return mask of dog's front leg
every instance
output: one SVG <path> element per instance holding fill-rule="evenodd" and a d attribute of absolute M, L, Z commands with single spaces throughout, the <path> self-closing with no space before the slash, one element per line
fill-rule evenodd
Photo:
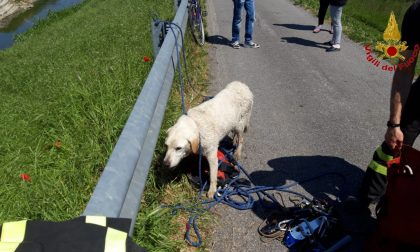
<path fill-rule="evenodd" d="M 237 160 L 237 161 L 241 158 L 242 154 L 243 143 L 244 141 L 243 134 L 245 134 L 241 131 L 238 131 L 235 133 L 237 142 L 237 147 L 235 151 L 234 156 L 235 160 Z"/>
<path fill-rule="evenodd" d="M 215 193 L 217 188 L 217 180 L 218 164 L 217 153 L 217 149 L 213 149 L 215 150 L 208 151 L 206 154 L 206 158 L 207 157 L 210 169 L 210 186 L 207 195 L 208 198 L 213 199 Z"/>

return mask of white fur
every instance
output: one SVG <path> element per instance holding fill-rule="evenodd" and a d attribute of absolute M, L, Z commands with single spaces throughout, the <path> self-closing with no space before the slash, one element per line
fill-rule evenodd
<path fill-rule="evenodd" d="M 219 142 L 227 135 L 231 132 L 235 133 L 238 146 L 235 153 L 235 158 L 240 158 L 243 144 L 243 133 L 248 129 L 253 103 L 253 95 L 248 86 L 238 81 L 234 81 L 229 84 L 213 98 L 189 110 L 187 115 L 182 115 L 178 120 L 175 125 L 168 130 L 168 134 L 165 143 L 167 146 L 167 152 L 165 156 L 164 162 L 167 166 L 172 167 L 177 166 L 182 159 L 192 153 L 198 154 L 198 145 L 200 142 L 202 149 L 202 154 L 207 158 L 210 168 L 210 187 L 207 196 L 213 198 L 217 185 L 217 175 L 218 165 L 217 152 Z"/>

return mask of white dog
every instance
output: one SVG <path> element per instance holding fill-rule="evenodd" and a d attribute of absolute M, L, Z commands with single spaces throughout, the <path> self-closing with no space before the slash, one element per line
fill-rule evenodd
<path fill-rule="evenodd" d="M 206 157 L 209 163 L 210 171 L 210 187 L 207 196 L 212 199 L 217 187 L 217 176 L 218 164 L 217 153 L 219 142 L 232 131 L 236 137 L 237 147 L 234 158 L 239 159 L 241 155 L 243 143 L 243 134 L 246 130 L 249 124 L 253 103 L 253 95 L 248 86 L 238 81 L 233 81 L 213 98 L 189 110 L 187 115 L 182 115 L 178 120 L 174 126 L 168 129 L 165 143 L 167 147 L 167 152 L 164 160 L 164 164 L 172 168 L 178 165 L 182 159 L 192 153 L 198 154 L 199 150 L 199 145 L 201 143 L 202 155 Z"/>

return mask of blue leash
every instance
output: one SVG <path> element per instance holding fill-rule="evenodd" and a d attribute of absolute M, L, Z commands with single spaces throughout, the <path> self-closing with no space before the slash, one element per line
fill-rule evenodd
<path fill-rule="evenodd" d="M 180 55 L 178 47 L 178 36 L 176 35 L 172 25 L 174 25 L 179 29 L 182 40 L 180 41 L 182 42 L 181 46 L 184 50 L 184 41 L 183 37 L 182 30 L 177 24 L 169 22 L 164 23 L 169 25 L 168 26 L 172 32 L 173 35 L 175 39 L 175 45 L 178 59 L 177 62 L 179 76 L 180 86 L 180 91 L 182 103 L 182 108 L 184 115 L 185 113 L 186 116 L 187 112 L 185 104 L 184 86 L 182 74 L 181 63 Z M 184 63 L 186 67 L 186 65 L 185 50 L 184 52 L 183 50 L 184 56 Z M 173 58 L 172 61 L 173 63 Z"/>
<path fill-rule="evenodd" d="M 314 177 L 306 179 L 300 182 L 294 182 L 288 185 L 278 186 L 258 186 L 254 185 L 247 171 L 235 160 L 230 152 L 222 148 L 221 149 L 228 158 L 230 162 L 240 168 L 240 171 L 243 172 L 252 184 L 253 185 L 246 185 L 239 183 L 239 176 L 231 181 L 229 183 L 224 189 L 219 189 L 215 195 L 213 200 L 208 200 L 200 202 L 203 205 L 207 205 L 207 210 L 211 209 L 214 206 L 219 203 L 222 203 L 239 210 L 244 210 L 253 209 L 256 200 L 251 194 L 257 194 L 259 201 L 264 204 L 262 199 L 265 197 L 270 199 L 272 203 L 274 203 L 275 207 L 280 206 L 280 203 L 271 195 L 266 192 L 269 191 L 275 191 L 284 192 L 296 195 L 310 202 L 313 200 L 300 193 L 288 189 L 294 186 L 312 181 L 328 175 L 333 175 L 345 178 L 342 174 L 334 172 L 324 173 Z M 197 218 L 202 214 L 194 214 L 190 217 L 186 227 L 185 240 L 194 247 L 200 247 L 202 243 L 202 238 L 196 223 Z M 199 198 L 204 190 L 205 183 L 202 187 L 201 174 L 201 147 L 200 145 L 199 162 L 200 189 Z M 193 242 L 190 237 L 191 225 L 197 237 L 198 242 Z M 235 200 L 234 197 L 237 197 L 243 200 Z"/>
<path fill-rule="evenodd" d="M 164 28 L 169 28 L 171 31 L 175 39 L 175 43 L 177 59 L 177 68 L 179 76 L 180 87 L 180 91 L 182 102 L 182 106 L 183 114 L 187 115 L 187 112 L 185 104 L 185 94 L 184 87 L 182 70 L 181 65 L 181 60 L 178 43 L 178 37 L 175 32 L 173 26 L 174 26 L 179 30 L 181 37 L 181 46 L 182 50 L 185 69 L 187 77 L 187 81 L 189 82 L 187 66 L 187 59 L 186 61 L 184 42 L 183 34 L 182 30 L 180 26 L 174 23 L 167 21 L 162 21 L 157 18 L 152 19 L 154 20 L 155 24 L 163 23 Z M 172 59 L 172 64 L 174 69 L 175 69 L 175 65 L 173 57 Z"/>
<path fill-rule="evenodd" d="M 199 232 L 198 228 L 196 224 L 196 221 L 199 216 L 195 215 L 194 215 L 190 217 L 186 225 L 186 232 L 184 238 L 190 245 L 196 247 L 200 247 L 202 243 L 202 238 Z M 190 237 L 190 233 L 191 227 L 192 226 L 197 237 L 197 242 L 193 242 Z"/>

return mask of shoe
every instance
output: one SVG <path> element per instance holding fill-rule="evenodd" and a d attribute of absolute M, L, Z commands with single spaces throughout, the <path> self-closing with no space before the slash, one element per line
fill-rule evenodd
<path fill-rule="evenodd" d="M 334 44 L 330 41 L 328 41 L 321 44 L 326 45 L 332 46 Z"/>
<path fill-rule="evenodd" d="M 353 214 L 359 214 L 368 215 L 368 217 L 371 213 L 369 207 L 369 203 L 364 202 L 358 198 L 353 196 L 350 196 L 344 200 L 342 205 L 345 211 L 346 211 Z"/>
<path fill-rule="evenodd" d="M 336 52 L 341 50 L 342 49 L 332 46 L 330 48 L 326 49 L 326 52 Z"/>
<path fill-rule="evenodd" d="M 313 33 L 319 33 L 321 31 L 322 25 L 319 25 L 314 28 Z"/>
<path fill-rule="evenodd" d="M 256 43 L 255 43 L 252 41 L 248 42 L 246 42 L 244 43 L 244 47 L 249 48 L 260 48 L 260 44 Z"/>
<path fill-rule="evenodd" d="M 240 49 L 240 46 L 239 41 L 234 41 L 236 42 L 232 42 L 231 45 L 234 49 Z"/>
<path fill-rule="evenodd" d="M 333 27 L 331 25 L 331 29 L 329 31 L 330 34 L 333 34 Z"/>

